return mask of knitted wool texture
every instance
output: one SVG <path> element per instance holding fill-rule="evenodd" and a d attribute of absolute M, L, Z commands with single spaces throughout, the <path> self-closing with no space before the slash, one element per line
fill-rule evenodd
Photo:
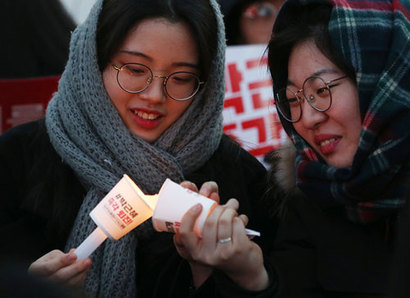
<path fill-rule="evenodd" d="M 298 153 L 296 163 L 297 184 L 310 198 L 314 198 L 324 207 L 345 206 L 348 216 L 352 221 L 364 223 L 382 219 L 396 212 L 410 195 L 410 167 L 409 163 L 410 133 L 409 129 L 410 119 L 410 3 L 403 0 L 358 1 L 354 0 L 289 0 L 283 6 L 274 26 L 282 25 L 291 19 L 287 14 L 288 8 L 313 2 L 322 3 L 331 3 L 333 7 L 328 28 L 332 42 L 338 52 L 356 71 L 360 110 L 362 117 L 362 129 L 359 146 L 351 168 L 335 168 L 327 165 L 300 135 L 294 130 L 293 125 L 281 118 L 282 125 L 296 146 Z"/>
<path fill-rule="evenodd" d="M 209 0 L 215 14 L 218 30 L 218 44 L 208 80 L 184 114 L 175 122 L 153 143 L 148 143 L 131 133 L 124 124 L 105 90 L 97 62 L 96 41 L 97 24 L 103 1 L 98 0 L 92 9 L 86 21 L 74 31 L 71 42 L 69 60 L 59 83 L 58 91 L 49 103 L 46 113 L 46 126 L 52 144 L 65 163 L 71 167 L 87 190 L 87 192 L 79 211 L 66 246 L 66 250 L 79 245 L 96 227 L 89 216 L 90 212 L 126 172 L 146 194 L 156 194 L 167 177 L 180 183 L 185 175 L 199 168 L 208 160 L 218 147 L 222 134 L 222 113 L 224 97 L 224 68 L 225 46 L 224 26 L 217 1 Z M 135 279 L 137 267 L 135 255 L 139 237 L 152 233 L 152 225 L 149 220 L 117 241 L 106 240 L 95 252 L 92 256 L 93 263 L 85 283 L 85 291 L 92 296 L 107 297 L 136 297 L 137 293 Z"/>

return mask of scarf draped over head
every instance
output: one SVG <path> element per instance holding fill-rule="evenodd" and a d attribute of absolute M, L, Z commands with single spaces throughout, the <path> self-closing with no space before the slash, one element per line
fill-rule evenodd
<path fill-rule="evenodd" d="M 289 123 L 282 122 L 298 151 L 296 165 L 297 184 L 309 197 L 317 199 L 322 207 L 344 206 L 350 219 L 356 222 L 370 222 L 389 216 L 399 208 L 410 195 L 410 35 L 410 2 L 402 0 L 359 1 L 355 0 L 329 0 L 333 7 L 328 27 L 332 42 L 338 52 L 356 70 L 360 110 L 362 117 L 362 128 L 359 145 L 351 167 L 347 168 L 336 168 L 326 165 L 308 144 L 296 132 Z M 277 22 L 286 17 L 286 3 L 278 17 Z M 292 4 L 296 2 L 308 4 L 309 0 L 291 0 Z M 318 0 L 314 2 L 325 2 Z"/>
<path fill-rule="evenodd" d="M 52 144 L 64 162 L 70 166 L 88 191 L 79 211 L 66 246 L 67 250 L 78 245 L 97 227 L 89 216 L 90 212 L 113 186 L 127 173 L 146 194 L 156 194 L 167 177 L 180 183 L 184 176 L 199 168 L 208 160 L 218 147 L 222 133 L 222 113 L 224 97 L 224 69 L 225 43 L 223 22 L 216 0 L 209 0 L 214 11 L 218 28 L 218 40 L 216 54 L 212 62 L 209 79 L 182 116 L 174 123 L 153 143 L 148 143 L 131 133 L 124 124 L 106 92 L 97 61 L 96 28 L 103 1 L 98 0 L 84 23 L 77 27 L 72 36 L 69 59 L 59 84 L 58 91 L 51 100 L 46 112 L 46 126 Z M 147 222 L 117 241 L 106 240 L 92 255 L 93 264 L 88 275 L 84 289 L 93 296 L 116 297 L 135 297 L 138 293 L 135 285 L 136 267 L 135 251 L 138 245 L 138 237 L 146 236 L 153 232 L 151 222 Z"/>

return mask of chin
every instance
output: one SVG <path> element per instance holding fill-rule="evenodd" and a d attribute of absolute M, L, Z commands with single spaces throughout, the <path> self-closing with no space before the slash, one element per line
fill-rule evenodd
<path fill-rule="evenodd" d="M 329 165 L 336 168 L 347 168 L 352 166 L 353 159 L 345 160 L 337 160 L 327 159 L 326 162 Z"/>

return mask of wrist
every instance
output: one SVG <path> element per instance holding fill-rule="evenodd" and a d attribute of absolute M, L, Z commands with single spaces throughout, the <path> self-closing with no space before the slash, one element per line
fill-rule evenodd
<path fill-rule="evenodd" d="M 269 276 L 265 267 L 263 265 L 258 272 L 253 272 L 249 271 L 243 274 L 234 273 L 230 274 L 227 274 L 230 279 L 242 288 L 251 291 L 261 291 L 266 289 L 269 285 Z"/>
<path fill-rule="evenodd" d="M 192 281 L 195 288 L 197 288 L 201 286 L 209 277 L 212 273 L 213 272 L 213 268 L 209 266 L 203 265 L 199 263 L 195 262 L 189 262 L 190 267 L 192 275 Z"/>

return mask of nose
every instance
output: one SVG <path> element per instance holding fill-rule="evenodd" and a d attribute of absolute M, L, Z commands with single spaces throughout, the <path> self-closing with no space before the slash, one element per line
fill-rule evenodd
<path fill-rule="evenodd" d="M 308 100 L 303 100 L 302 107 L 302 116 L 300 120 L 300 121 L 304 126 L 304 127 L 308 129 L 312 129 L 316 128 L 322 123 L 327 120 L 328 116 L 325 112 L 318 111 L 311 106 L 307 101 Z"/>
<path fill-rule="evenodd" d="M 165 101 L 167 96 L 165 92 L 164 83 L 164 78 L 160 77 L 153 77 L 152 81 L 151 82 L 145 90 L 140 93 L 139 94 L 140 98 L 146 101 L 148 101 L 154 104 L 161 103 Z"/>

